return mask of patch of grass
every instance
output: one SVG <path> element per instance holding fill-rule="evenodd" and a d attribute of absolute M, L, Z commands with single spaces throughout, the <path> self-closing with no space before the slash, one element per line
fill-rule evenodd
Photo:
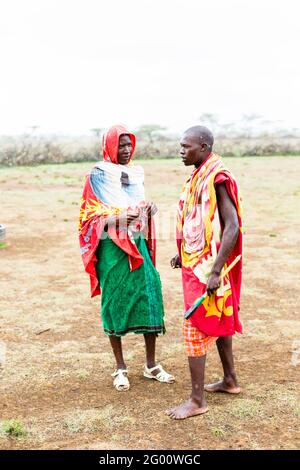
<path fill-rule="evenodd" d="M 283 391 L 282 393 L 278 393 L 276 397 L 277 404 L 279 409 L 284 409 L 291 414 L 297 418 L 300 414 L 300 408 L 298 399 L 297 395 L 292 393 L 288 391 Z"/>
<path fill-rule="evenodd" d="M 263 390 L 258 393 L 255 393 L 255 400 L 260 402 L 263 407 L 264 411 L 265 418 L 269 421 L 280 424 L 281 414 L 283 411 L 291 417 L 296 417 L 296 418 L 300 415 L 300 411 L 299 402 L 296 390 L 288 390 L 286 385 L 278 385 L 273 389 L 267 389 Z"/>
<path fill-rule="evenodd" d="M 130 351 L 126 354 L 126 358 L 129 362 L 130 361 L 134 360 L 135 356 L 135 353 L 131 351 Z"/>
<path fill-rule="evenodd" d="M 87 372 L 80 372 L 78 376 L 78 377 L 80 380 L 84 380 L 89 377 L 89 373 Z"/>
<path fill-rule="evenodd" d="M 292 407 L 291 413 L 293 416 L 298 417 L 300 416 L 300 408 L 298 405 L 296 406 L 293 408 Z"/>
<path fill-rule="evenodd" d="M 272 237 L 277 237 L 277 234 L 273 233 L 270 233 L 269 236 Z"/>
<path fill-rule="evenodd" d="M 237 401 L 233 407 L 232 406 L 231 413 L 232 415 L 238 418 L 248 418 L 258 416 L 260 416 L 262 412 L 261 404 L 254 400 L 244 399 L 240 399 L 242 400 Z"/>
<path fill-rule="evenodd" d="M 67 429 L 70 433 L 77 433 L 81 431 L 82 431 L 82 423 L 79 421 L 75 421 L 69 420 L 71 421 L 66 421 L 63 423 L 63 427 Z"/>
<path fill-rule="evenodd" d="M 26 437 L 27 433 L 21 421 L 17 420 L 7 420 L 2 422 L 2 429 L 5 434 L 10 436 L 13 437 Z"/>
<path fill-rule="evenodd" d="M 98 417 L 101 418 L 94 422 L 93 431 L 97 431 L 99 428 L 104 426 L 106 429 L 108 428 L 112 430 L 121 429 L 125 426 L 132 428 L 135 426 L 136 422 L 135 418 L 133 416 L 129 416 L 124 414 L 122 414 L 122 410 L 119 410 L 119 415 L 113 406 L 108 405 L 105 408 L 103 413 L 100 414 L 103 415 Z"/>
<path fill-rule="evenodd" d="M 225 431 L 221 428 L 214 428 L 211 430 L 213 435 L 216 437 L 221 437 L 225 436 Z"/>
<path fill-rule="evenodd" d="M 126 425 L 133 426 L 135 423 L 135 419 L 130 416 L 122 414 L 122 410 L 117 410 L 111 405 L 107 405 L 100 409 L 78 410 L 72 413 L 68 414 L 63 423 L 63 427 L 72 433 L 85 432 L 91 433 L 113 427 L 114 428 L 121 425 Z"/>
<path fill-rule="evenodd" d="M 6 248 L 7 244 L 5 243 L 0 243 L 0 249 Z"/>
<path fill-rule="evenodd" d="M 112 357 L 112 353 L 110 352 L 103 352 L 99 353 L 99 358 L 103 367 L 111 367 L 112 365 L 113 358 Z"/>

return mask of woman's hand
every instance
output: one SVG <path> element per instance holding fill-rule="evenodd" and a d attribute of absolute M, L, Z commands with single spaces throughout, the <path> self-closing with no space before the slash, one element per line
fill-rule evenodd
<path fill-rule="evenodd" d="M 148 216 L 153 216 L 157 213 L 158 209 L 155 203 L 151 202 L 150 202 L 146 204 L 146 208 Z"/>
<path fill-rule="evenodd" d="M 128 210 L 130 211 L 127 211 L 123 212 L 119 215 L 114 215 L 110 217 L 107 219 L 106 224 L 109 228 L 109 226 L 114 226 L 119 229 L 127 229 L 131 223 L 135 221 L 138 218 L 139 214 L 137 211 Z"/>
<path fill-rule="evenodd" d="M 180 259 L 178 254 L 176 254 L 171 260 L 170 262 L 171 266 L 173 269 L 177 268 L 181 268 L 182 266 Z"/>
<path fill-rule="evenodd" d="M 127 229 L 131 223 L 135 221 L 139 216 L 139 212 L 135 210 L 130 210 L 120 214 L 117 218 L 117 227 L 120 229 Z"/>

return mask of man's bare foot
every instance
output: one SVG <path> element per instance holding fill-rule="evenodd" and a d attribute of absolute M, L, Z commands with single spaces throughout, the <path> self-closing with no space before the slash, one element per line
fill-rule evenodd
<path fill-rule="evenodd" d="M 204 385 L 204 389 L 205 391 L 213 393 L 217 392 L 221 392 L 233 394 L 238 394 L 241 392 L 241 388 L 238 386 L 226 383 L 225 380 L 223 380 L 218 382 L 210 384 Z"/>
<path fill-rule="evenodd" d="M 185 402 L 178 406 L 169 410 L 166 410 L 166 413 L 170 418 L 175 419 L 183 419 L 194 416 L 206 413 L 208 410 L 208 408 L 205 401 L 203 400 L 200 406 L 196 401 L 195 401 L 191 398 Z"/>

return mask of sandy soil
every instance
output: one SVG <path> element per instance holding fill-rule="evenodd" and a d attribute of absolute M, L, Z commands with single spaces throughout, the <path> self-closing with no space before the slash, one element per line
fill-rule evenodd
<path fill-rule="evenodd" d="M 244 199 L 245 238 L 244 277 L 241 312 L 245 332 L 234 340 L 236 365 L 243 392 L 240 396 L 208 395 L 209 414 L 179 422 L 172 422 L 163 411 L 187 397 L 190 388 L 189 375 L 181 341 L 182 292 L 179 271 L 169 269 L 169 259 L 175 252 L 172 216 L 180 188 L 189 170 L 174 160 L 144 162 L 148 198 L 157 202 L 160 209 L 158 251 L 158 266 L 163 283 L 166 317 L 167 334 L 158 341 L 158 360 L 178 378 L 173 386 L 143 379 L 144 349 L 142 336 L 129 335 L 123 340 L 132 388 L 129 392 L 120 394 L 113 389 L 110 374 L 115 368 L 107 337 L 102 332 L 99 311 L 99 298 L 89 299 L 89 278 L 85 275 L 79 254 L 76 228 L 83 177 L 90 167 L 90 163 L 4 169 L 0 170 L 1 201 L 0 220 L 7 228 L 7 247 L 0 249 L 0 361 L 0 407 L 2 424 L 14 418 L 22 424 L 27 434 L 18 438 L 1 431 L 0 436 L 0 449 L 294 449 L 300 446 L 297 428 L 299 409 L 300 322 L 297 313 L 297 302 L 299 298 L 299 232 L 300 158 L 294 157 L 225 159 L 238 179 Z M 206 381 L 218 380 L 222 373 L 216 349 L 208 355 Z"/>

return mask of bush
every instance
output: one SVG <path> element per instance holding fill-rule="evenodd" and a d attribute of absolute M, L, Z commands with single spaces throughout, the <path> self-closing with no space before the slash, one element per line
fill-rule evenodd
<path fill-rule="evenodd" d="M 0 139 L 0 165 L 6 166 L 27 165 L 35 165 L 43 163 L 57 163 L 91 161 L 97 161 L 102 159 L 100 139 L 94 136 L 71 137 L 51 136 L 30 137 L 26 136 L 6 137 L 2 136 Z M 232 156 L 237 157 L 266 155 L 300 155 L 300 139 L 296 137 L 284 138 L 278 138 L 268 136 L 257 138 L 216 138 L 215 151 L 223 156 Z M 162 138 L 151 142 L 144 140 L 138 141 L 135 154 L 136 158 L 173 158 L 179 156 L 179 140 Z"/>

